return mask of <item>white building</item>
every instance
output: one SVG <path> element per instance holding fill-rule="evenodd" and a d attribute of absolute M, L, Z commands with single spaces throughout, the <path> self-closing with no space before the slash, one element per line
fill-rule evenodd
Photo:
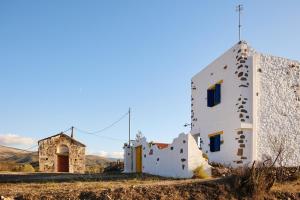
<path fill-rule="evenodd" d="M 256 160 L 264 160 L 271 157 L 273 160 L 281 146 L 284 150 L 280 159 L 283 165 L 293 166 L 300 165 L 300 63 L 288 59 L 262 54 L 255 51 L 245 42 L 241 41 L 230 49 L 192 78 L 191 86 L 192 90 L 191 101 L 191 134 L 182 134 L 169 145 L 161 144 L 147 143 L 145 138 L 139 138 L 133 142 L 131 147 L 124 146 L 124 158 L 125 172 L 142 172 L 164 176 L 184 178 L 192 177 L 194 168 L 201 166 L 210 174 L 210 167 L 203 157 L 203 153 L 207 155 L 210 162 L 215 162 L 233 166 L 237 166 L 251 163 Z"/>
<path fill-rule="evenodd" d="M 156 175 L 168 177 L 181 178 L 191 178 L 193 175 L 193 170 L 198 167 L 202 166 L 208 176 L 211 174 L 211 169 L 206 159 L 202 157 L 202 151 L 198 147 L 196 142 L 194 138 L 191 134 L 186 134 L 182 133 L 170 144 L 147 142 L 145 137 L 139 138 L 133 141 L 130 147 L 126 145 L 124 147 L 124 173 L 137 172 L 141 172 Z"/>
<path fill-rule="evenodd" d="M 300 75 L 299 62 L 287 59 L 259 53 L 254 50 L 245 42 L 241 41 L 230 49 L 192 78 L 191 87 L 192 88 L 191 105 L 192 133 L 197 141 L 203 152 L 207 154 L 210 161 L 227 164 L 234 166 L 241 164 L 246 164 L 258 160 L 263 160 L 269 157 L 274 158 L 280 146 L 284 147 L 284 151 L 282 155 L 282 163 L 289 166 L 300 165 Z"/>

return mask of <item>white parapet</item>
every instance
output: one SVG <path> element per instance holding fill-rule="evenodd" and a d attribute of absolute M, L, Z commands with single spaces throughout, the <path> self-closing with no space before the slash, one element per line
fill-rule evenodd
<path fill-rule="evenodd" d="M 182 178 L 191 178 L 193 175 L 193 170 L 200 166 L 202 166 L 205 171 L 208 175 L 211 175 L 211 168 L 206 159 L 203 157 L 202 152 L 198 147 L 196 142 L 194 138 L 191 134 L 186 134 L 182 133 L 176 138 L 175 138 L 171 144 L 165 145 L 162 149 L 158 144 L 152 143 L 148 143 L 145 137 L 135 140 L 131 146 L 132 147 L 124 146 L 124 172 L 127 173 L 133 172 L 137 172 L 140 164 L 141 172 L 156 175 L 167 177 Z M 136 155 L 140 153 L 136 148 L 141 148 L 140 155 Z M 141 155 L 141 162 L 137 161 Z"/>

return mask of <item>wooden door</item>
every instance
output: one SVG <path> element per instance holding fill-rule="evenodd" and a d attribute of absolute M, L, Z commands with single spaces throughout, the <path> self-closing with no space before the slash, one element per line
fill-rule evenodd
<path fill-rule="evenodd" d="M 69 172 L 69 156 L 65 155 L 57 155 L 57 171 L 60 172 Z"/>
<path fill-rule="evenodd" d="M 142 146 L 139 146 L 135 148 L 136 154 L 136 172 L 141 173 L 142 171 Z"/>

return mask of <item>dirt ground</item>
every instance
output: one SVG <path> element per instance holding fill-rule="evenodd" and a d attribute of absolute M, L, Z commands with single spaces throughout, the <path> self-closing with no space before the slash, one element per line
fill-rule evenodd
<path fill-rule="evenodd" d="M 0 183 L 0 196 L 7 198 L 22 200 L 31 200 L 35 199 L 52 200 L 67 200 L 79 199 L 83 200 L 104 199 L 104 200 L 119 199 L 129 200 L 130 199 L 157 199 L 166 200 L 175 199 L 173 200 L 190 199 L 200 200 L 205 199 L 239 199 L 228 183 L 227 178 L 209 179 L 204 180 L 196 179 L 179 180 L 171 179 L 162 179 L 158 177 L 143 175 L 129 175 L 120 174 L 115 176 L 109 180 L 102 176 L 102 181 L 76 180 L 72 181 L 68 179 L 69 182 L 65 182 L 59 183 L 55 181 L 59 180 L 53 178 L 54 182 L 42 180 L 42 182 L 28 183 L 21 183 L 19 178 L 19 183 Z M 266 199 L 289 199 L 294 200 L 300 199 L 300 180 L 284 184 L 275 184 L 270 194 L 266 194 Z M 0 176 L 1 181 L 4 182 L 3 176 Z M 62 177 L 65 175 L 55 175 L 58 177 Z M 50 175 L 44 175 L 49 178 Z M 18 173 L 15 177 L 19 177 Z M 96 178 L 100 178 L 99 174 Z"/>

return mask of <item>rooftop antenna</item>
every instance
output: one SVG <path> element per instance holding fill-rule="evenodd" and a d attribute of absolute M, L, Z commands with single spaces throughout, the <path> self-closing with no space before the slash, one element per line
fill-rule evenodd
<path fill-rule="evenodd" d="M 242 4 L 240 4 L 236 7 L 236 11 L 239 12 L 239 23 L 238 27 L 239 31 L 239 41 L 241 41 L 241 26 L 242 28 L 241 21 L 241 13 L 243 10 L 244 9 Z"/>

